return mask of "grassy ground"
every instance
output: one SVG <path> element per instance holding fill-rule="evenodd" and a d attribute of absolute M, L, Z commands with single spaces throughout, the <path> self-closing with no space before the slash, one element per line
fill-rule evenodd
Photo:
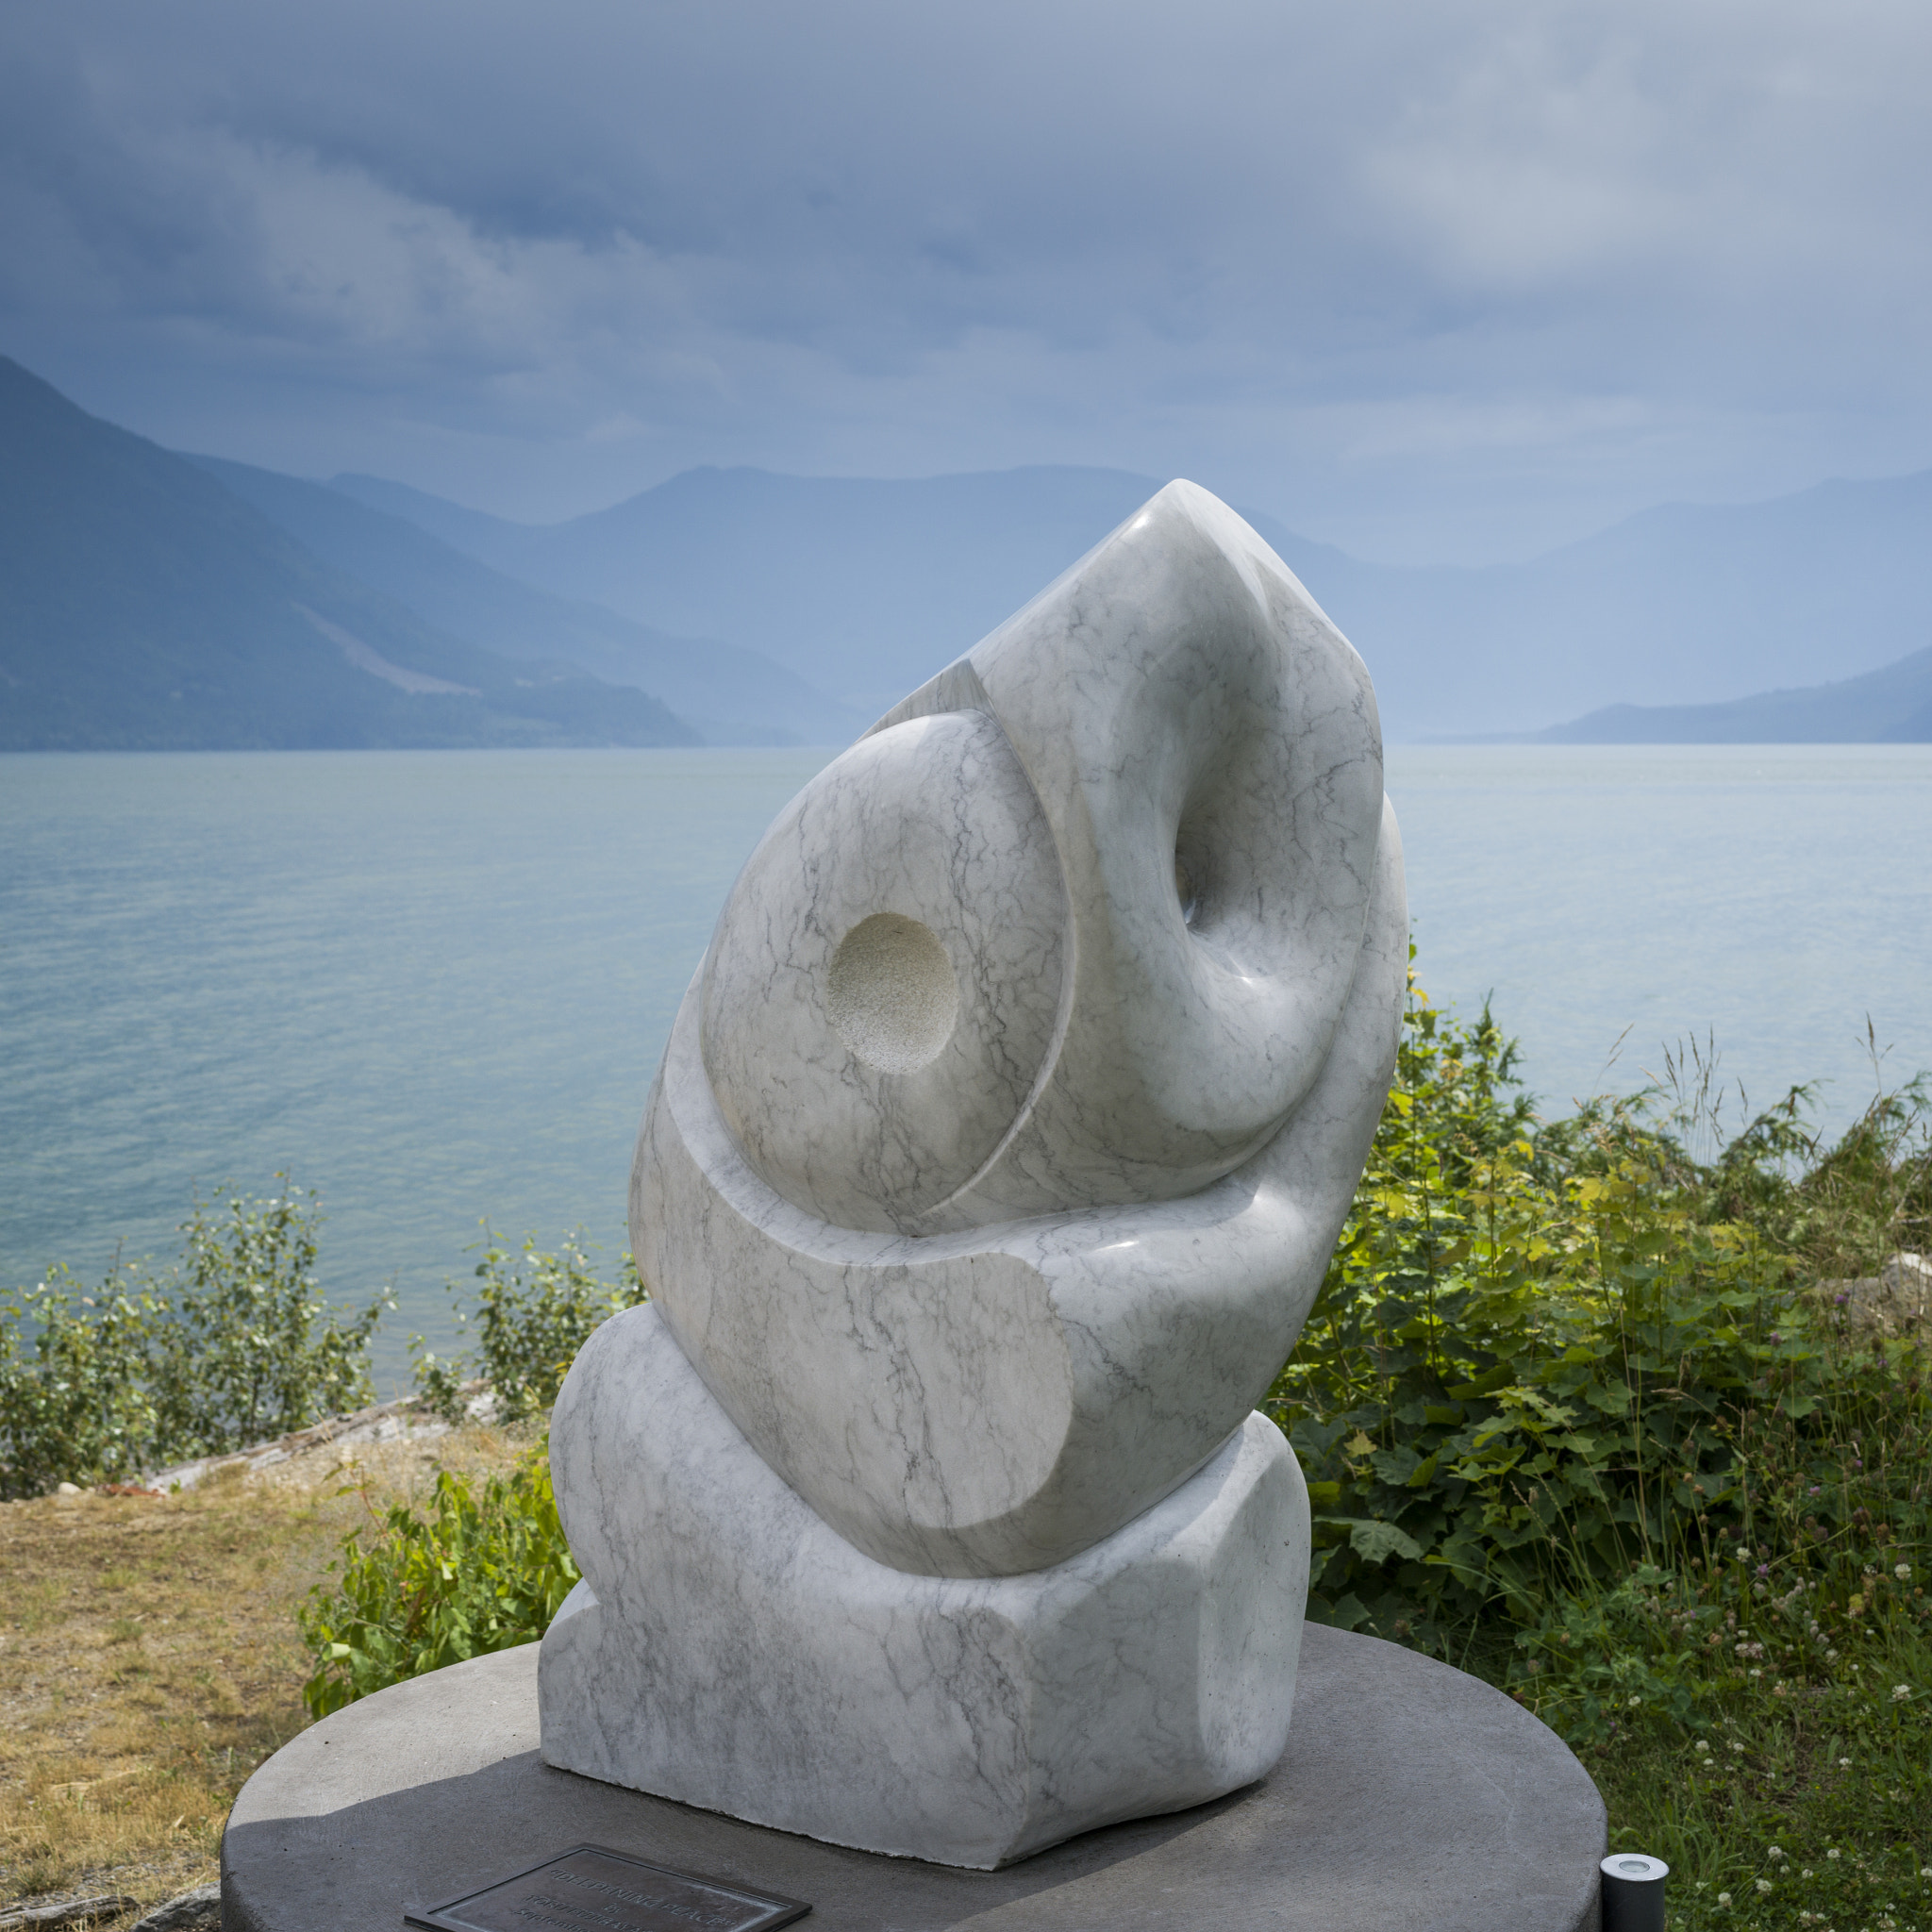
<path fill-rule="evenodd" d="M 1637 1708 L 1618 1736 L 1581 1754 L 1607 1801 L 1613 1848 L 1661 1855 L 1672 1864 L 1671 1923 L 1682 1932 L 1725 1927 L 1774 1932 L 1932 1932 L 1932 1651 L 1922 1585 L 1875 1570 L 1857 1615 L 1824 1604 L 1815 1634 L 1807 1610 L 1795 1624 L 1775 1618 L 1764 1598 L 1703 1659 L 1700 1708 L 1693 1734 Z M 1680 1607 L 1668 1589 L 1648 1592 L 1665 1621 Z"/>
<path fill-rule="evenodd" d="M 366 1477 L 373 1504 L 421 1490 L 435 1452 L 456 1468 L 492 1469 L 508 1461 L 513 1445 L 494 1432 L 475 1430 L 427 1445 L 371 1450 L 352 1473 L 327 1452 L 254 1479 L 164 1498 L 91 1494 L 0 1504 L 0 1911 L 12 1903 L 114 1891 L 152 1904 L 216 1876 L 221 1829 L 233 1798 L 256 1765 L 308 1723 L 299 1689 L 310 1666 L 298 1640 L 292 1613 L 366 1504 L 341 1491 L 347 1474 Z"/>

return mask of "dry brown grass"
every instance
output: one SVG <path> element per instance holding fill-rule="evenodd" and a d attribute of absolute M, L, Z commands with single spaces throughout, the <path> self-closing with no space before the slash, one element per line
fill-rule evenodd
<path fill-rule="evenodd" d="M 254 1767 L 308 1723 L 299 1690 L 308 1669 L 292 1614 L 361 1510 L 424 1487 L 438 1462 L 466 1470 L 503 1467 L 519 1445 L 501 1432 L 471 1429 L 432 1442 L 365 1449 L 354 1464 L 329 1448 L 283 1463 L 255 1478 L 161 1498 L 92 1494 L 0 1505 L 0 1906 L 89 1892 L 123 1892 L 148 1906 L 216 1876 L 221 1831 L 235 1796 Z M 366 1483 L 368 1499 L 341 1492 L 345 1477 Z"/>

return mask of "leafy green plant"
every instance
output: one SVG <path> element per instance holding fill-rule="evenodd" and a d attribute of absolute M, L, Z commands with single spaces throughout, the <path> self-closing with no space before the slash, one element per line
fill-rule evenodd
<path fill-rule="evenodd" d="M 399 1503 L 349 1535 L 335 1579 L 313 1591 L 298 1622 L 319 1667 L 304 1687 L 305 1701 L 317 1718 L 396 1681 L 540 1638 L 579 1575 L 558 1523 L 545 1440 L 508 1476 L 491 1475 L 479 1493 L 450 1471 L 440 1472 L 425 1513 Z"/>
<path fill-rule="evenodd" d="M 1807 1491 L 1807 1516 L 1834 1535 L 1872 1504 L 1855 1443 L 1874 1426 L 1923 1430 L 1926 1411 L 1903 1344 L 1853 1347 L 1840 1313 L 1807 1303 L 1788 1235 L 1816 1194 L 1816 1174 L 1790 1178 L 1791 1103 L 1750 1124 L 1714 1169 L 1699 1167 L 1641 1105 L 1621 1103 L 1543 1128 L 1512 1088 L 1511 1051 L 1490 1018 L 1457 1026 L 1415 995 L 1407 1015 L 1397 1082 L 1320 1301 L 1270 1399 L 1309 1476 L 1317 1548 L 1311 1615 L 1442 1646 L 1494 1613 L 1534 1621 L 1554 1594 L 1612 1588 L 1638 1562 L 1707 1561 L 1718 1530 L 1756 1538 L 1774 1496 L 1788 1517 L 1794 1486 Z M 1924 1533 L 1927 1506 L 1907 1502 L 1911 1535 Z"/>
<path fill-rule="evenodd" d="M 161 1374 L 156 1397 L 163 1437 L 192 1454 L 226 1453 L 300 1427 L 323 1416 L 351 1410 L 373 1399 L 367 1366 L 368 1344 L 391 1301 L 381 1292 L 356 1314 L 330 1308 L 315 1282 L 318 1215 L 312 1194 L 286 1186 L 264 1201 L 231 1195 L 222 1209 L 198 1202 L 184 1227 L 184 1253 L 171 1320 L 156 1331 Z"/>
<path fill-rule="evenodd" d="M 1671 1860 L 1674 1925 L 1849 1931 L 1932 1922 L 1932 1407 L 1923 1341 L 1860 1330 L 1835 1277 L 1872 1274 L 1899 1249 L 1932 1247 L 1932 1171 L 1922 1087 L 1887 1094 L 1828 1148 L 1805 1128 L 1805 1090 L 1721 1134 L 1707 1055 L 1670 1064 L 1662 1089 L 1543 1124 L 1515 1083 L 1512 1051 L 1489 1014 L 1461 1024 L 1415 993 L 1407 1017 L 1397 1082 L 1321 1299 L 1269 1402 L 1308 1473 L 1317 1542 L 1310 1615 L 1424 1647 L 1504 1687 L 1581 1750 L 1609 1803 L 1612 1842 Z"/>
<path fill-rule="evenodd" d="M 66 1480 L 87 1483 L 125 1478 L 163 1464 L 238 1449 L 371 1400 L 366 1350 L 388 1299 L 381 1293 L 358 1313 L 330 1307 L 313 1277 L 319 1213 L 313 1196 L 278 1176 L 282 1189 L 265 1199 L 232 1194 L 220 1204 L 196 1201 L 183 1227 L 183 1259 L 169 1275 L 152 1275 L 143 1263 L 120 1264 L 90 1293 L 61 1266 L 0 1307 L 0 1495 L 29 1495 Z"/>
<path fill-rule="evenodd" d="M 575 1354 L 604 1319 L 647 1298 L 631 1256 L 624 1256 L 617 1285 L 599 1281 L 580 1237 L 568 1237 L 554 1254 L 539 1252 L 532 1235 L 514 1252 L 487 1234 L 483 1254 L 474 1272 L 480 1284 L 475 1316 L 458 1302 L 454 1316 L 459 1329 L 474 1329 L 477 1343 L 474 1353 L 444 1358 L 428 1352 L 418 1353 L 414 1365 L 417 1383 L 430 1406 L 450 1422 L 459 1422 L 466 1409 L 465 1379 L 479 1374 L 494 1392 L 496 1421 L 508 1423 L 549 1409 Z"/>
<path fill-rule="evenodd" d="M 65 1268 L 57 1264 L 44 1278 L 0 1307 L 0 1499 L 37 1495 L 66 1480 L 97 1481 L 132 1474 L 154 1456 L 162 1437 L 152 1367 L 155 1334 L 168 1311 L 130 1270 L 117 1268 L 91 1293 Z"/>

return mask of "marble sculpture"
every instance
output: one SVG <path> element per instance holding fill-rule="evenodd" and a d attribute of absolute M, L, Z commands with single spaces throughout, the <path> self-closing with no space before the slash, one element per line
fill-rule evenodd
<path fill-rule="evenodd" d="M 741 874 L 679 1013 L 642 1120 L 631 1185 L 631 1234 L 652 1301 L 605 1323 L 573 1366 L 554 1412 L 551 1451 L 560 1514 L 583 1574 L 541 1646 L 541 1754 L 553 1765 L 840 1844 L 991 1869 L 1098 1824 L 1202 1803 L 1263 1774 L 1285 1747 L 1308 1574 L 1308 1504 L 1295 1458 L 1253 1410 L 1298 1335 L 1359 1176 L 1392 1070 L 1407 964 L 1406 894 L 1370 677 L 1348 643 L 1252 528 L 1201 488 L 1175 481 L 986 640 L 891 711 L 781 812 Z"/>

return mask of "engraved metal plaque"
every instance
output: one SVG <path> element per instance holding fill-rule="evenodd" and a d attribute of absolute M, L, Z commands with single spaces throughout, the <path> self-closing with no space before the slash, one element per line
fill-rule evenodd
<path fill-rule="evenodd" d="M 760 1932 L 791 1924 L 811 1910 L 810 1905 L 668 1868 L 600 1846 L 583 1843 L 512 1875 L 432 1907 L 406 1907 L 406 1923 L 440 1932 Z"/>

